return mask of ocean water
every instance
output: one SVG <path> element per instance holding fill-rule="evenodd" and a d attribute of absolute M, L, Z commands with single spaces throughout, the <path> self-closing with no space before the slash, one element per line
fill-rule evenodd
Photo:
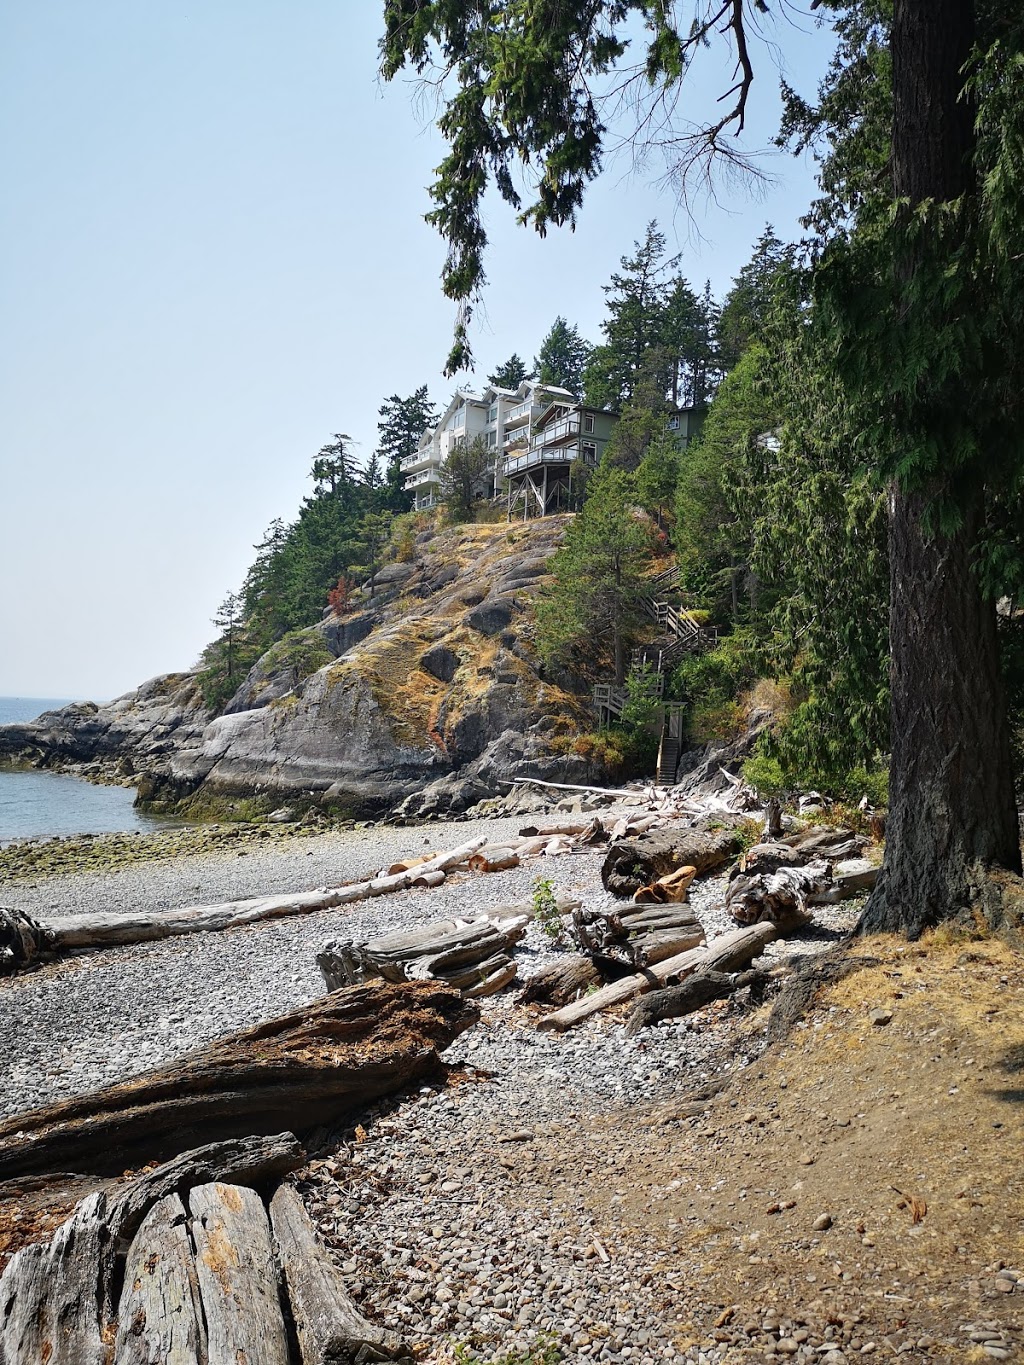
<path fill-rule="evenodd" d="M 100 786 L 71 776 L 39 771 L 14 771 L 0 769 L 0 844 L 21 838 L 164 828 L 168 822 L 140 815 L 133 807 L 134 789 Z M 30 720 L 44 712 L 67 704 L 66 699 L 48 699 L 0 697 L 0 725 Z"/>

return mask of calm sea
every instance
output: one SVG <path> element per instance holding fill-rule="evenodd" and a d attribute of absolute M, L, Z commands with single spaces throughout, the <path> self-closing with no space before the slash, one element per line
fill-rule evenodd
<path fill-rule="evenodd" d="M 0 768 L 0 844 L 18 838 L 165 828 L 167 822 L 139 815 L 133 808 L 134 789 L 100 786 L 76 778 L 54 773 L 30 771 L 4 771 Z M 30 720 L 44 712 L 67 704 L 65 699 L 49 699 L 0 697 L 0 725 Z"/>

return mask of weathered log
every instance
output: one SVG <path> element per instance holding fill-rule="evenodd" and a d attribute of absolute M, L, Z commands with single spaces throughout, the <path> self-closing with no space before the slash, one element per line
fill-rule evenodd
<path fill-rule="evenodd" d="M 400 986 L 373 984 L 335 992 L 311 1005 L 228 1038 L 166 1066 L 107 1089 L 74 1098 L 0 1122 L 0 1180 L 27 1173 L 76 1169 L 112 1174 L 143 1159 L 162 1159 L 199 1144 L 242 1135 L 279 1132 L 285 1125 L 306 1128 L 334 1120 L 438 1071 L 438 1054 L 479 1017 L 477 1008 L 450 988 L 433 983 L 410 983 Z"/>
<path fill-rule="evenodd" d="M 433 974 L 433 979 L 461 990 L 467 993 L 473 988 L 482 985 L 493 972 L 510 964 L 512 960 L 505 952 L 498 952 L 482 960 L 441 970 Z"/>
<path fill-rule="evenodd" d="M 386 875 L 394 875 L 419 868 L 433 861 L 438 855 L 437 850 L 427 853 L 401 860 L 389 866 Z"/>
<path fill-rule="evenodd" d="M 705 830 L 695 829 L 660 830 L 617 842 L 608 851 L 601 872 L 603 884 L 610 891 L 619 896 L 632 896 L 640 887 L 651 883 L 683 866 L 692 865 L 700 875 L 726 863 L 739 852 L 741 845 L 740 835 L 735 828 Z"/>
<path fill-rule="evenodd" d="M 505 846 L 485 846 L 468 858 L 468 865 L 471 871 L 486 873 L 492 873 L 517 867 L 520 863 L 520 856 L 516 848 Z"/>
<path fill-rule="evenodd" d="M 305 1149 L 290 1132 L 270 1136 L 247 1136 L 210 1144 L 182 1153 L 173 1159 L 137 1176 L 126 1185 L 109 1193 L 107 1220 L 115 1250 L 123 1253 L 151 1208 L 169 1195 L 185 1196 L 193 1186 L 215 1182 L 261 1188 L 276 1184 L 280 1178 L 303 1165 L 306 1158 Z"/>
<path fill-rule="evenodd" d="M 785 932 L 808 924 L 812 917 L 811 904 L 821 904 L 839 898 L 838 889 L 833 885 L 828 867 L 823 862 L 800 868 L 783 867 L 769 874 L 742 875 L 733 879 L 728 886 L 725 903 L 727 909 L 737 923 L 748 925 L 767 920 L 774 922 Z"/>
<path fill-rule="evenodd" d="M 307 914 L 406 889 L 431 872 L 444 871 L 466 860 L 487 841 L 480 837 L 409 870 L 343 886 L 290 895 L 255 898 L 207 906 L 196 906 L 144 914 L 104 912 L 68 915 L 38 921 L 53 952 L 100 948 L 156 940 L 192 933 L 218 931 L 276 918 Z"/>
<path fill-rule="evenodd" d="M 635 968 L 641 968 L 703 943 L 706 935 L 691 906 L 680 905 L 650 907 L 633 913 L 577 910 L 573 915 L 573 928 L 580 947 L 586 952 L 608 959 L 625 961 Z"/>
<path fill-rule="evenodd" d="M 517 998 L 517 1004 L 537 1003 L 561 1006 L 571 1002 L 591 987 L 602 984 L 604 979 L 592 958 L 588 956 L 574 955 L 567 960 L 533 975 L 527 982 L 524 989 Z"/>
<path fill-rule="evenodd" d="M 369 1323 L 359 1312 L 347 1293 L 343 1278 L 319 1242 L 296 1190 L 284 1184 L 274 1195 L 270 1208 L 272 1231 L 286 1285 L 302 1365 L 354 1365 L 355 1361 L 393 1359 L 410 1354 L 398 1335 Z"/>
<path fill-rule="evenodd" d="M 467 999 L 474 999 L 486 997 L 496 993 L 512 982 L 517 972 L 517 966 L 515 962 L 509 959 L 504 965 L 499 964 L 493 967 L 487 976 L 477 984 L 466 988 L 463 993 Z"/>
<path fill-rule="evenodd" d="M 414 876 L 410 886 L 416 889 L 432 888 L 441 884 L 446 880 L 447 874 L 438 868 L 430 871 L 423 871 Z"/>
<path fill-rule="evenodd" d="M 865 858 L 855 858 L 838 862 L 833 866 L 833 877 L 844 898 L 860 894 L 873 888 L 879 876 L 880 868 Z"/>
<path fill-rule="evenodd" d="M 105 1219 L 106 1201 L 102 1192 L 87 1197 L 49 1242 L 28 1246 L 14 1255 L 0 1278 L 0 1361 L 5 1365 L 106 1365 L 108 1350 L 102 1334 L 110 1309 L 105 1290 L 110 1253 Z"/>
<path fill-rule="evenodd" d="M 705 933 L 700 925 L 694 925 L 675 928 L 656 929 L 632 936 L 622 946 L 624 958 L 639 971 L 690 949 L 696 948 L 705 943 Z"/>
<path fill-rule="evenodd" d="M 147 1214 L 126 1257 L 123 1286 L 119 1306 L 113 1365 L 207 1365 L 207 1344 L 197 1272 L 186 1222 L 186 1211 L 177 1193 L 161 1199 Z"/>
<path fill-rule="evenodd" d="M 781 841 L 805 854 L 805 859 L 823 858 L 831 861 L 858 855 L 868 841 L 845 827 L 813 826 L 786 837 Z"/>
<path fill-rule="evenodd" d="M 317 955 L 317 962 L 329 991 L 377 977 L 396 983 L 412 979 L 429 979 L 449 968 L 481 961 L 498 951 L 507 949 L 524 936 L 533 911 L 513 907 L 500 917 L 495 912 L 471 922 L 443 921 L 393 933 L 362 943 L 340 940 L 325 944 Z"/>
<path fill-rule="evenodd" d="M 763 951 L 765 946 L 780 935 L 776 925 L 766 922 L 725 934 L 704 948 L 695 948 L 653 966 L 640 973 L 625 977 L 582 999 L 538 1020 L 537 1027 L 546 1030 L 564 1031 L 593 1014 L 646 992 L 684 978 L 697 970 L 726 971 L 746 966 Z"/>
<path fill-rule="evenodd" d="M 713 1001 L 727 996 L 744 987 L 762 985 L 769 980 L 768 974 L 756 971 L 749 971 L 733 974 L 710 970 L 702 970 L 692 975 L 678 985 L 650 992 L 639 1000 L 625 1028 L 625 1036 L 633 1036 L 642 1029 L 666 1018 L 685 1016 Z"/>
<path fill-rule="evenodd" d="M 192 1188 L 189 1199 L 198 1278 L 207 1333 L 209 1365 L 256 1365 L 289 1365 L 288 1340 L 281 1307 L 277 1271 L 266 1210 L 258 1196 L 244 1187 L 215 1183 Z"/>
<path fill-rule="evenodd" d="M 13 974 L 52 955 L 54 948 L 50 934 L 44 925 L 20 910 L 0 907 L 0 977 Z"/>

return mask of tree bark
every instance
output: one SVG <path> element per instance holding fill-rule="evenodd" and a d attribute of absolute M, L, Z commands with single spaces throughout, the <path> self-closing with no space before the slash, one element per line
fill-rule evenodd
<path fill-rule="evenodd" d="M 892 753 L 886 862 L 861 924 L 867 930 L 903 931 L 916 938 L 926 928 L 968 909 L 989 869 L 1022 870 L 1005 698 L 998 657 L 994 603 L 984 599 L 970 560 L 984 513 L 984 490 L 956 497 L 964 519 L 955 534 L 927 533 L 927 506 L 950 488 L 941 475 L 916 492 L 894 484 L 889 496 Z M 970 0 L 895 0 L 892 36 L 894 100 L 894 190 L 897 201 L 947 203 L 972 194 L 975 189 L 973 107 L 962 91 L 974 40 L 974 8 Z M 916 246 L 896 262 L 898 277 L 908 297 L 923 261 Z M 954 429 L 946 467 L 957 467 Z M 913 410 L 904 433 L 913 442 Z M 959 385 L 965 381 L 957 375 L 946 382 Z"/>

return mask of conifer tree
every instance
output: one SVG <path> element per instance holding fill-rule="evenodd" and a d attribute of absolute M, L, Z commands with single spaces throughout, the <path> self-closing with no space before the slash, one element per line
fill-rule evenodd
<path fill-rule="evenodd" d="M 581 336 L 576 326 L 569 326 L 565 318 L 559 314 L 541 345 L 533 366 L 533 372 L 541 382 L 566 389 L 576 397 L 581 397 L 583 392 L 583 374 L 592 350 L 591 346 Z"/>
<path fill-rule="evenodd" d="M 624 470 L 602 466 L 592 475 L 585 504 L 567 531 L 563 544 L 550 562 L 554 581 L 538 605 L 539 645 L 543 659 L 553 665 L 593 664 L 595 652 L 607 651 L 619 685 L 625 681 L 629 648 L 642 619 L 643 571 L 650 565 L 653 542 L 653 523 L 640 509 L 635 477 Z"/>
<path fill-rule="evenodd" d="M 394 512 L 408 511 L 412 504 L 412 496 L 405 491 L 402 460 L 416 453 L 422 434 L 436 425 L 439 414 L 429 398 L 427 385 L 423 385 L 404 399 L 395 394 L 384 400 L 379 410 L 377 457 L 383 466 L 384 484 L 380 501 L 383 506 Z"/>
<path fill-rule="evenodd" d="M 515 390 L 528 376 L 528 372 L 524 363 L 516 352 L 495 371 L 487 377 L 487 382 L 495 387 L 511 390 Z"/>

